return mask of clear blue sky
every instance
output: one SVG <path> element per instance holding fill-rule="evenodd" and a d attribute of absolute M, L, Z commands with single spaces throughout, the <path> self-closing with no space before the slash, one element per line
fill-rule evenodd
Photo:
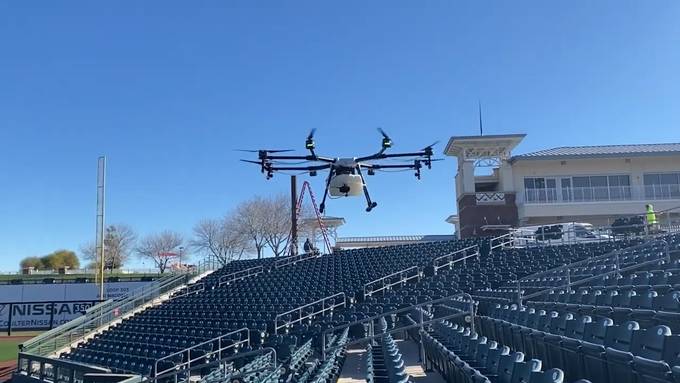
<path fill-rule="evenodd" d="M 317 127 L 318 152 L 349 156 L 374 151 L 380 143 L 375 128 L 381 126 L 393 136 L 396 150 L 416 149 L 440 139 L 439 154 L 449 136 L 477 133 L 477 101 L 482 100 L 486 133 L 528 133 L 528 137 L 516 152 L 566 145 L 680 141 L 680 1 L 550 1 L 518 2 L 492 1 L 364 2 L 164 1 L 48 2 L 18 1 L 0 2 L 0 270 L 15 270 L 20 258 L 63 248 L 75 249 L 94 237 L 96 157 L 108 155 L 108 223 L 125 222 L 142 234 L 169 228 L 188 234 L 198 219 L 221 215 L 249 195 L 287 192 L 288 178 L 280 177 L 268 182 L 255 169 L 241 163 L 232 149 L 266 147 L 301 148 L 307 131 Z M 454 186 L 455 161 L 447 158 L 416 183 L 410 173 L 372 177 L 369 186 L 380 207 L 366 215 L 361 198 L 329 202 L 328 214 L 347 217 L 341 235 L 448 233 L 452 228 L 443 219 L 455 211 Z M 314 179 L 315 191 L 321 192 L 322 177 Z"/>

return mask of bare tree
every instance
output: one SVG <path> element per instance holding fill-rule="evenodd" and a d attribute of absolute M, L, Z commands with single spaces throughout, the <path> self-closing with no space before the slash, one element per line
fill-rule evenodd
<path fill-rule="evenodd" d="M 266 200 L 258 196 L 250 200 L 243 202 L 237 207 L 235 217 L 235 223 L 240 231 L 248 238 L 257 254 L 259 260 L 267 243 L 265 235 L 265 228 L 267 225 L 268 213 Z"/>
<path fill-rule="evenodd" d="M 105 269 L 110 270 L 116 269 L 122 267 L 128 259 L 134 247 L 137 237 L 136 233 L 130 226 L 123 224 L 117 224 L 106 227 L 104 241 L 104 250 Z M 96 246 L 94 242 L 90 242 L 81 247 L 81 252 L 84 258 L 91 261 L 91 265 L 98 266 L 100 261 L 96 250 Z"/>
<path fill-rule="evenodd" d="M 284 255 L 288 246 L 290 234 L 291 226 L 290 202 L 287 196 L 282 194 L 275 197 L 264 200 L 265 209 L 267 216 L 263 230 L 265 241 L 276 257 Z"/>
<path fill-rule="evenodd" d="M 251 250 L 251 245 L 250 238 L 244 233 L 234 216 L 228 216 L 221 220 L 213 219 L 207 219 L 200 222 L 194 227 L 194 238 L 191 242 L 191 246 L 204 253 L 213 257 L 224 266 L 233 260 L 241 259 L 242 256 Z"/>
<path fill-rule="evenodd" d="M 165 231 L 155 234 L 151 234 L 141 239 L 135 249 L 135 251 L 140 258 L 152 260 L 161 274 L 165 271 L 171 258 L 168 253 L 176 253 L 182 245 L 184 240 L 181 234 L 170 231 Z"/>

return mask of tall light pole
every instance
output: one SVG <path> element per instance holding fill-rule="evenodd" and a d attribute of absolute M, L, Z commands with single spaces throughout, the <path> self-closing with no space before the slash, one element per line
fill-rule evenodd
<path fill-rule="evenodd" d="M 182 247 L 181 245 L 179 248 L 179 269 L 182 270 L 182 257 L 184 249 L 183 245 Z"/>
<path fill-rule="evenodd" d="M 97 258 L 100 264 L 97 270 L 99 286 L 99 299 L 103 301 L 105 296 L 104 289 L 104 278 L 105 256 L 104 231 L 105 223 L 105 189 L 106 167 L 106 157 L 101 155 L 98 159 L 97 178 L 97 205 L 96 228 L 96 241 L 95 239 Z"/>

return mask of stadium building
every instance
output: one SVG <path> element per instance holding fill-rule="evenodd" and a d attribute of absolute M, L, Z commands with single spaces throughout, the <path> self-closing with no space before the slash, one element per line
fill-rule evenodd
<path fill-rule="evenodd" d="M 460 237 L 493 234 L 511 227 L 566 222 L 586 222 L 598 226 L 608 226 L 618 217 L 644 215 L 646 204 L 652 204 L 662 223 L 674 223 L 680 219 L 680 204 L 680 143 L 561 147 L 516 155 L 511 152 L 525 139 L 524 133 L 507 135 L 465 136 L 451 137 L 445 150 L 445 155 L 457 157 L 456 198 L 458 213 L 447 218 L 447 222 L 454 224 Z"/>

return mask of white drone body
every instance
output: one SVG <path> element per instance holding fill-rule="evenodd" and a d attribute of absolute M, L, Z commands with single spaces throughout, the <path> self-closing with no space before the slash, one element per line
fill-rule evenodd
<path fill-rule="evenodd" d="M 335 175 L 331 178 L 329 186 L 329 192 L 332 197 L 340 197 L 361 196 L 365 185 L 361 175 L 357 174 L 356 169 L 358 165 L 354 158 L 339 158 L 333 165 L 334 173 Z"/>

